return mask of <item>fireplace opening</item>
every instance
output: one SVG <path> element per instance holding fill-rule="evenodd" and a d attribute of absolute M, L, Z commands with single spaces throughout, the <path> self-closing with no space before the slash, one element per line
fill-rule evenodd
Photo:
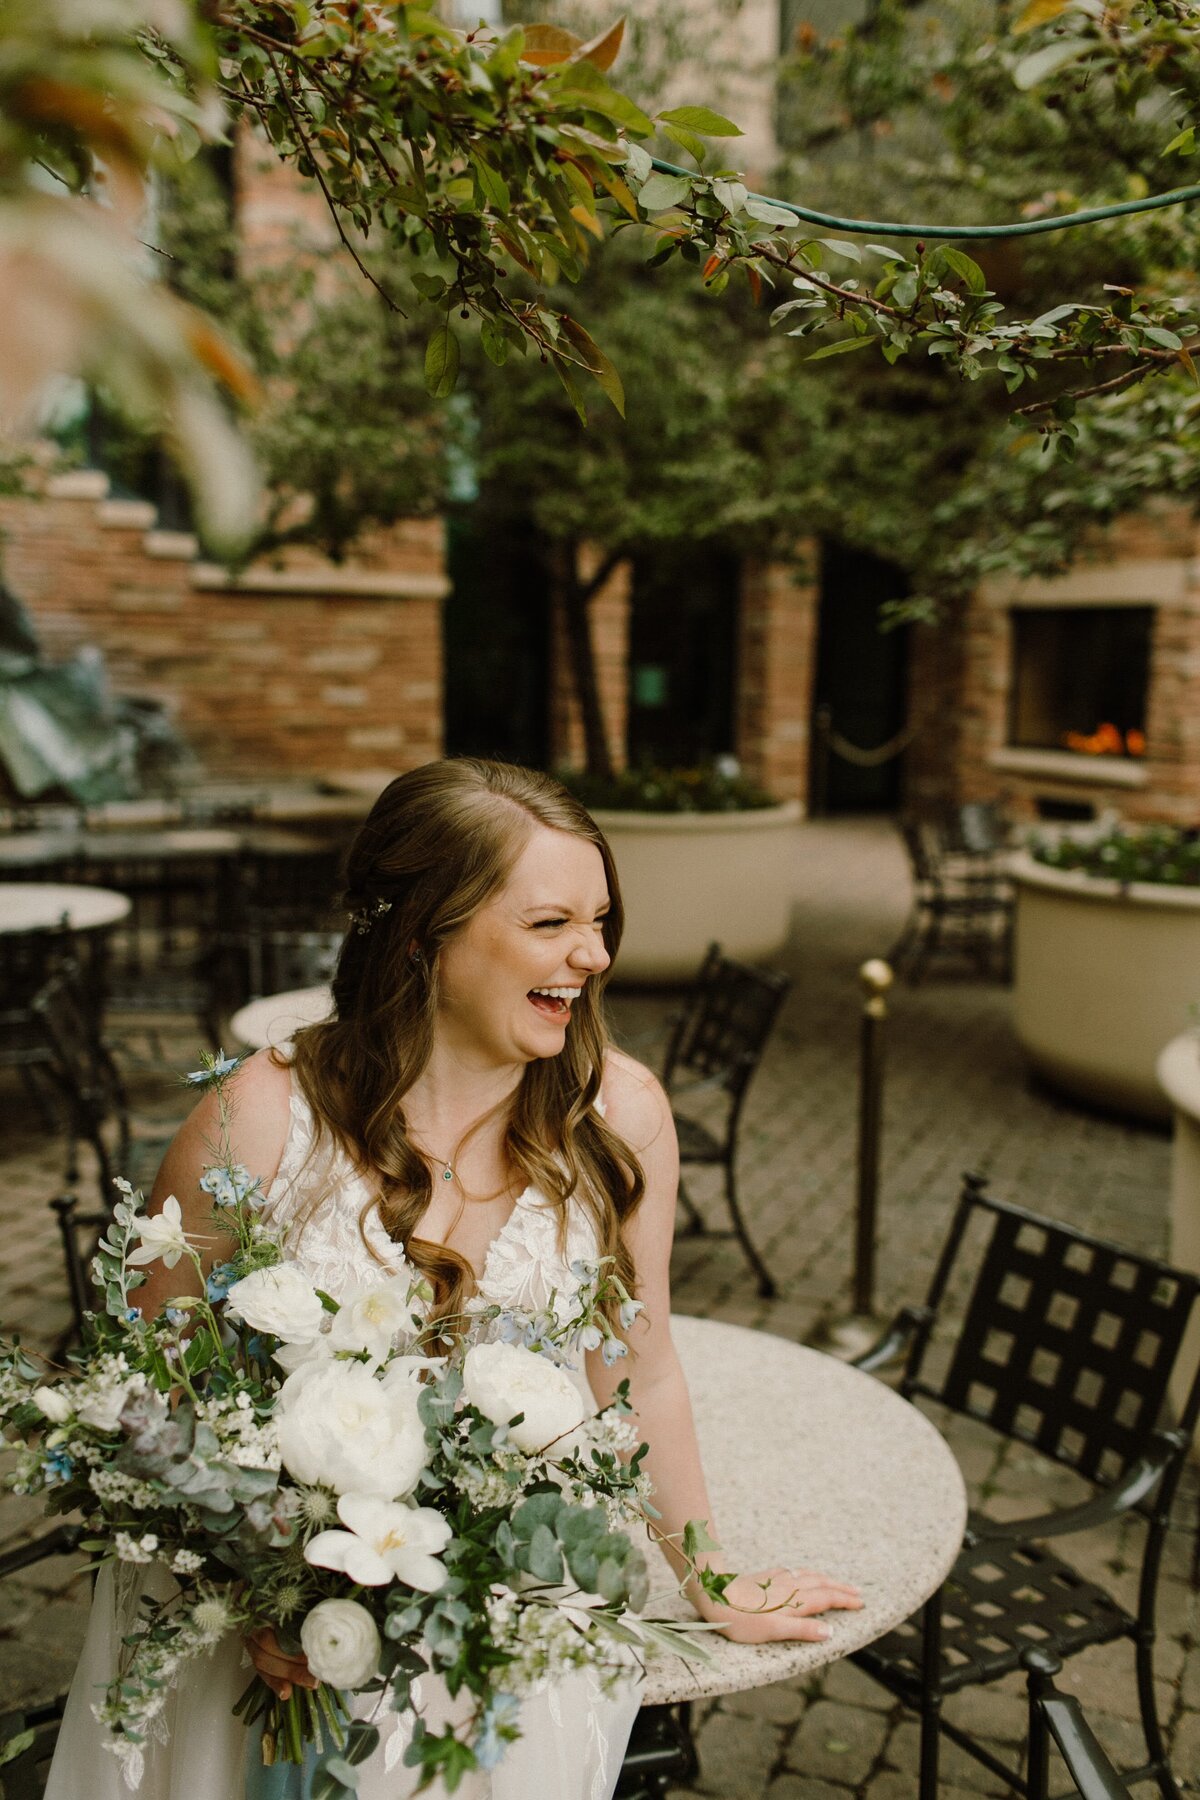
<path fill-rule="evenodd" d="M 1012 677 L 1008 741 L 1014 747 L 1136 758 L 1145 754 L 1145 728 L 1153 607 L 1111 606 L 1016 609 L 1012 612 Z"/>

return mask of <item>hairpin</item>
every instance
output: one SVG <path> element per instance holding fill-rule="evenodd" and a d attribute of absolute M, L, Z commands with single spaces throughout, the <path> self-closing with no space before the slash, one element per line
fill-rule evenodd
<path fill-rule="evenodd" d="M 393 903 L 388 899 L 377 898 L 361 908 L 349 912 L 350 921 L 359 935 L 368 933 L 376 920 L 391 911 Z"/>

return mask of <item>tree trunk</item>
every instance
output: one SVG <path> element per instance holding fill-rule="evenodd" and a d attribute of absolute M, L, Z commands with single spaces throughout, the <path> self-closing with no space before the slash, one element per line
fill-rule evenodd
<path fill-rule="evenodd" d="M 578 576 L 578 545 L 572 540 L 552 547 L 550 562 L 553 592 L 562 613 L 571 672 L 580 709 L 585 749 L 586 773 L 601 779 L 611 779 L 614 771 L 604 725 L 590 625 L 590 603 L 622 559 L 623 553 L 617 549 L 606 554 L 591 579 L 584 584 Z"/>

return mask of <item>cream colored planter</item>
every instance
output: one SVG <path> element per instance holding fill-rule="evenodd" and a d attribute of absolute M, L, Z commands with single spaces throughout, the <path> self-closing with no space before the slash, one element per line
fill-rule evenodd
<path fill-rule="evenodd" d="M 1200 1001 L 1200 891 L 1157 884 L 1121 884 L 1046 867 L 1024 854 L 1014 858 L 1012 871 L 1016 884 L 1015 969 L 1015 1027 L 1030 1064 L 1050 1083 L 1081 1099 L 1145 1118 L 1165 1121 L 1170 1114 L 1155 1074 L 1160 1051 L 1187 1023 L 1189 1006 Z"/>
<path fill-rule="evenodd" d="M 776 957 L 787 939 L 793 903 L 802 811 L 798 802 L 773 807 L 743 812 L 684 814 L 593 810 L 593 815 L 613 847 L 625 905 L 626 929 L 617 964 L 618 980 L 653 983 L 678 981 L 693 976 L 710 942 L 718 940 L 728 955 L 755 962 Z"/>
<path fill-rule="evenodd" d="M 1159 1081 L 1171 1105 L 1174 1119 L 1171 1186 L 1170 1257 L 1176 1267 L 1200 1274 L 1200 1038 L 1189 1032 L 1173 1039 L 1161 1053 L 1157 1069 Z M 1185 1357 L 1182 1367 L 1190 1371 L 1200 1350 L 1200 1320 L 1193 1320 L 1189 1335 L 1184 1341 Z M 1181 1408 L 1185 1398 L 1183 1379 L 1172 1396 L 1177 1408 Z M 1193 1441 L 1193 1455 L 1200 1455 L 1200 1430 Z"/>

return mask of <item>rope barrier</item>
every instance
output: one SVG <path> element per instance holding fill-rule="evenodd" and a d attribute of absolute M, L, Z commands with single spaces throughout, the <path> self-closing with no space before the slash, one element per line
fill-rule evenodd
<path fill-rule="evenodd" d="M 902 753 L 912 742 L 917 734 L 916 727 L 907 727 L 883 744 L 872 749 L 865 749 L 853 744 L 829 725 L 825 732 L 825 741 L 830 749 L 845 761 L 859 768 L 871 768 L 878 767 Z"/>
<path fill-rule="evenodd" d="M 1056 216 L 997 225 L 969 225 L 912 224 L 838 217 L 771 196 L 749 192 L 746 198 L 788 211 L 800 221 L 842 233 L 880 235 L 943 240 L 972 240 L 1003 239 L 1036 235 L 1189 202 L 1200 198 L 1200 186 L 1193 185 L 1138 199 Z M 663 174 L 697 179 L 698 172 L 653 156 L 652 167 Z"/>

